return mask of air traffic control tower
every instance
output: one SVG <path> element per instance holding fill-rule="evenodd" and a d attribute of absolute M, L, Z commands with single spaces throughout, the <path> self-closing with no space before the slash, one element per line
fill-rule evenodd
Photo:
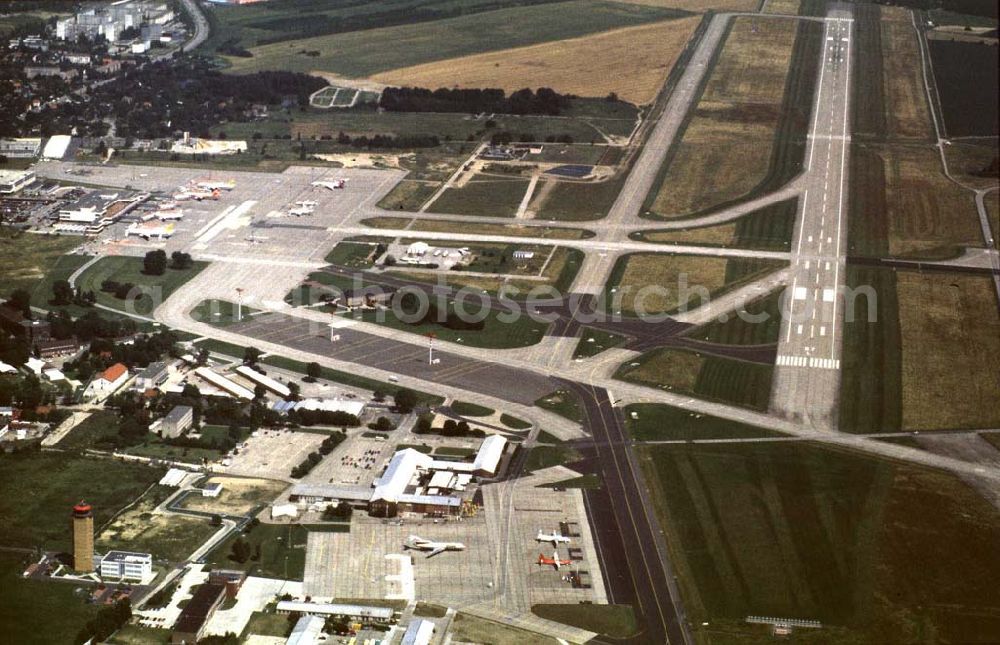
<path fill-rule="evenodd" d="M 82 501 L 73 507 L 73 568 L 79 572 L 90 572 L 94 570 L 93 558 L 94 548 L 93 521 L 92 506 Z"/>

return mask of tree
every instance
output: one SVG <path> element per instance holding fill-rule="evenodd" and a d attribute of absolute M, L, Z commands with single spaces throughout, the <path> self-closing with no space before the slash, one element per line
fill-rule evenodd
<path fill-rule="evenodd" d="M 320 376 L 322 372 L 322 368 L 318 363 L 314 362 L 309 362 L 306 367 L 306 373 L 308 377 L 314 381 Z"/>
<path fill-rule="evenodd" d="M 166 271 L 167 265 L 167 259 L 166 252 L 159 248 L 158 250 L 150 251 L 145 254 L 143 264 L 143 273 L 150 275 L 161 275 Z"/>
<path fill-rule="evenodd" d="M 30 294 L 27 290 L 20 288 L 12 291 L 6 302 L 8 306 L 22 313 L 26 317 L 30 317 Z"/>
<path fill-rule="evenodd" d="M 259 349 L 249 346 L 245 348 L 243 360 L 244 364 L 249 365 L 256 365 L 262 353 Z"/>
<path fill-rule="evenodd" d="M 289 394 L 286 400 L 291 401 L 295 401 L 299 400 L 300 396 L 300 387 L 298 383 L 293 382 L 289 382 L 287 386 L 289 390 Z"/>
<path fill-rule="evenodd" d="M 261 384 L 257 384 L 254 388 L 254 400 L 261 400 L 265 398 L 267 394 L 267 388 Z"/>
<path fill-rule="evenodd" d="M 417 404 L 418 400 L 415 392 L 406 388 L 401 388 L 394 394 L 394 404 L 398 411 L 404 414 L 407 414 L 413 411 Z"/>
<path fill-rule="evenodd" d="M 210 352 L 207 348 L 203 347 L 198 350 L 196 357 L 196 361 L 199 366 L 204 366 L 208 361 L 210 356 Z"/>
<path fill-rule="evenodd" d="M 387 432 L 393 430 L 394 426 L 390 420 L 383 416 L 381 416 L 376 419 L 376 421 L 370 425 L 371 429 L 382 432 Z"/>
<path fill-rule="evenodd" d="M 213 514 L 210 521 L 211 526 L 218 527 L 222 525 L 222 517 L 218 514 Z"/>
<path fill-rule="evenodd" d="M 67 280 L 57 280 L 52 284 L 53 297 L 52 304 L 57 305 L 67 305 L 71 303 L 74 296 L 74 292 L 71 286 Z"/>
<path fill-rule="evenodd" d="M 241 535 L 232 545 L 230 559 L 241 564 L 245 563 L 252 556 L 252 548 L 249 542 Z"/>
<path fill-rule="evenodd" d="M 190 254 L 178 251 L 174 251 L 171 255 L 171 261 L 170 268 L 178 270 L 188 269 L 192 266 L 193 262 Z"/>

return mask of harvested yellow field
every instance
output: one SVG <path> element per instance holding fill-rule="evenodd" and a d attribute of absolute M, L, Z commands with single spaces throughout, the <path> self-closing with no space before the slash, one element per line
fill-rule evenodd
<path fill-rule="evenodd" d="M 1000 423 L 1000 371 L 996 367 L 995 357 L 1000 355 L 1000 318 L 990 278 L 960 274 L 929 274 L 901 270 L 897 275 L 903 354 L 902 366 L 903 428 L 907 430 L 995 427 Z"/>
<path fill-rule="evenodd" d="M 931 136 L 932 123 L 927 103 L 921 68 L 922 63 L 916 34 L 908 20 L 904 22 L 883 20 L 881 24 L 882 35 L 881 39 L 884 71 L 884 89 L 886 106 L 892 106 L 885 112 L 889 137 L 926 139 Z M 887 13 L 891 15 L 896 12 L 887 12 L 883 7 L 883 19 Z"/>
<path fill-rule="evenodd" d="M 764 7 L 764 13 L 770 14 L 793 15 L 798 15 L 800 7 L 800 0 L 766 0 Z"/>
<path fill-rule="evenodd" d="M 702 12 L 710 10 L 721 11 L 755 11 L 758 5 L 758 0 L 617 0 L 618 2 L 648 6 L 680 9 L 693 12 Z"/>
<path fill-rule="evenodd" d="M 561 93 L 598 97 L 614 92 L 622 99 L 638 105 L 651 103 L 700 20 L 698 16 L 685 18 L 614 30 L 584 37 L 456 58 L 391 70 L 371 77 L 377 82 L 432 87 L 498 87 L 508 91 L 529 87 L 550 87 Z"/>
<path fill-rule="evenodd" d="M 701 305 L 700 293 L 712 294 L 725 286 L 727 258 L 637 253 L 627 256 L 625 268 L 617 285 L 621 298 L 622 312 L 651 315 L 670 312 L 682 307 L 696 307 Z"/>

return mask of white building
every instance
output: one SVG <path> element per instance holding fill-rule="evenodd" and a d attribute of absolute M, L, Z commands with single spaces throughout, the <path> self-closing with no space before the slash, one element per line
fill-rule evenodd
<path fill-rule="evenodd" d="M 19 171 L 7 170 L 0 170 L 0 194 L 13 194 L 19 191 L 36 179 L 34 171 L 28 170 Z"/>
<path fill-rule="evenodd" d="M 162 437 L 173 438 L 178 437 L 193 425 L 193 407 L 184 405 L 177 405 L 169 411 L 167 415 L 161 420 L 160 427 L 160 433 Z"/>
<path fill-rule="evenodd" d="M 152 554 L 120 551 L 109 551 L 100 561 L 100 576 L 107 579 L 145 581 L 152 576 Z"/>
<path fill-rule="evenodd" d="M 278 601 L 276 608 L 277 613 L 288 613 L 297 612 L 308 615 L 327 616 L 340 616 L 361 621 L 386 622 L 392 619 L 394 612 L 393 608 L 344 604 L 295 601 Z"/>
<path fill-rule="evenodd" d="M 410 622 L 405 632 L 401 641 L 401 645 L 429 645 L 433 636 L 435 628 L 435 624 L 431 621 L 423 619 L 417 619 Z"/>
<path fill-rule="evenodd" d="M 307 614 L 300 617 L 293 628 L 291 633 L 285 642 L 288 645 L 313 645 L 319 642 L 325 622 L 324 618 L 318 615 L 313 615 Z"/>
<path fill-rule="evenodd" d="M 283 518 L 296 519 L 298 516 L 298 507 L 294 504 L 288 503 L 290 504 L 278 504 L 272 505 L 270 513 L 272 519 L 279 519 Z"/>
<path fill-rule="evenodd" d="M 254 399 L 254 392 L 244 387 L 225 377 L 220 375 L 205 367 L 200 367 L 194 370 L 196 376 L 222 391 L 237 398 L 248 400 Z"/>
<path fill-rule="evenodd" d="M 46 143 L 42 153 L 42 157 L 48 159 L 62 159 L 68 150 L 72 140 L 71 136 L 67 135 L 53 135 Z"/>
<path fill-rule="evenodd" d="M 6 138 L 0 140 L 0 154 L 9 158 L 30 158 L 37 157 L 41 150 L 41 138 Z"/>
<path fill-rule="evenodd" d="M 169 373 L 169 363 L 161 361 L 151 363 L 137 374 L 134 382 L 132 388 L 140 392 L 157 388 L 167 380 Z"/>
<path fill-rule="evenodd" d="M 256 385 L 261 385 L 271 392 L 283 398 L 289 397 L 291 393 L 290 389 L 285 385 L 275 380 L 247 365 L 241 365 L 234 370 L 241 376 L 248 379 Z"/>
<path fill-rule="evenodd" d="M 223 489 L 223 484 L 219 482 L 213 482 L 204 486 L 201 490 L 202 497 L 217 498 L 221 493 Z"/>
<path fill-rule="evenodd" d="M 95 395 L 108 395 L 113 393 L 123 386 L 130 376 L 127 368 L 124 364 L 118 363 L 108 368 L 103 372 L 93 379 L 87 389 L 88 393 Z"/>

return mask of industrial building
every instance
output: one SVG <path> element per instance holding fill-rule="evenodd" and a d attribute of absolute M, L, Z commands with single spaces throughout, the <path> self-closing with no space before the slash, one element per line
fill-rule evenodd
<path fill-rule="evenodd" d="M 0 170 L 0 194 L 10 195 L 18 192 L 35 180 L 35 175 L 34 171 L 28 170 Z"/>
<path fill-rule="evenodd" d="M 5 138 L 0 140 L 0 155 L 10 158 L 30 158 L 37 157 L 41 151 L 41 138 Z"/>
<path fill-rule="evenodd" d="M 283 398 L 289 397 L 291 393 L 290 389 L 285 385 L 273 379 L 251 367 L 246 365 L 241 365 L 234 370 L 241 376 L 248 379 L 256 385 L 260 385 L 264 387 L 269 391 Z"/>
<path fill-rule="evenodd" d="M 100 561 L 100 574 L 102 578 L 107 579 L 142 581 L 152 578 L 152 555 L 147 553 L 139 553 L 120 551 L 109 551 Z"/>
<path fill-rule="evenodd" d="M 169 363 L 161 361 L 151 363 L 136 375 L 133 385 L 133 389 L 141 392 L 144 391 L 157 388 L 167 380 L 169 372 Z"/>
<path fill-rule="evenodd" d="M 163 438 L 177 438 L 193 425 L 193 407 L 184 405 L 177 405 L 161 420 L 160 427 L 160 433 Z"/>
<path fill-rule="evenodd" d="M 293 628 L 291 633 L 285 642 L 286 645 L 313 645 L 319 642 L 322 631 L 325 624 L 325 619 L 319 615 L 307 614 L 300 617 Z"/>
<path fill-rule="evenodd" d="M 285 413 L 291 410 L 323 411 L 330 412 L 343 412 L 357 416 L 361 415 L 366 403 L 354 400 L 336 399 L 322 399 L 310 398 L 297 401 L 278 401 L 272 405 L 272 409 L 278 412 Z"/>
<path fill-rule="evenodd" d="M 394 610 L 389 607 L 382 607 L 346 604 L 324 603 L 297 601 L 278 601 L 276 608 L 277 613 L 288 613 L 297 612 L 301 614 L 324 616 L 339 616 L 362 623 L 385 623 L 391 621 L 394 615 Z"/>
<path fill-rule="evenodd" d="M 211 583 L 200 585 L 182 611 L 174 625 L 171 637 L 171 645 L 195 645 L 201 638 L 210 619 L 226 598 L 226 586 L 222 584 Z"/>
<path fill-rule="evenodd" d="M 72 517 L 73 533 L 73 569 L 79 572 L 94 572 L 94 535 L 92 506 L 84 501 L 81 501 L 73 507 Z"/>
<path fill-rule="evenodd" d="M 431 621 L 423 619 L 415 619 L 410 622 L 401 640 L 401 645 L 429 645 L 433 637 L 435 629 L 435 624 Z"/>
<path fill-rule="evenodd" d="M 237 398 L 248 400 L 254 399 L 254 392 L 243 386 L 205 367 L 199 367 L 194 370 L 194 374 L 204 381 L 227 394 Z"/>

